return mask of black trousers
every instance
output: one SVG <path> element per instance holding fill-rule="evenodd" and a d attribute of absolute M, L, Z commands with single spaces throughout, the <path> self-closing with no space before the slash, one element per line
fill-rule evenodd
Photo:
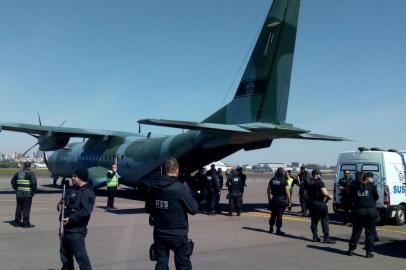
<path fill-rule="evenodd" d="M 16 197 L 17 204 L 15 214 L 15 221 L 16 223 L 20 223 L 22 218 L 23 225 L 24 224 L 28 224 L 30 220 L 30 213 L 32 201 L 32 197 L 24 197 L 22 198 Z"/>
<path fill-rule="evenodd" d="M 216 191 L 213 189 L 209 189 L 207 195 L 207 202 L 206 207 L 207 213 L 211 213 L 215 210 L 216 198 Z"/>
<path fill-rule="evenodd" d="M 287 202 L 285 198 L 274 197 L 270 202 L 270 209 L 272 213 L 271 214 L 269 221 L 270 229 L 271 227 L 272 229 L 276 222 L 276 227 L 278 231 L 279 231 L 282 226 L 282 218 L 285 210 L 287 206 Z"/>
<path fill-rule="evenodd" d="M 107 207 L 109 208 L 113 208 L 114 206 L 114 200 L 117 189 L 117 187 L 108 187 L 107 190 L 108 199 L 107 200 Z"/>
<path fill-rule="evenodd" d="M 323 233 L 325 238 L 330 236 L 329 235 L 329 225 L 328 212 L 328 208 L 326 204 L 319 202 L 312 202 L 311 201 L 309 211 L 310 209 L 311 225 L 311 231 L 314 237 L 318 235 L 318 223 L 321 222 L 321 225 Z"/>
<path fill-rule="evenodd" d="M 375 208 L 361 208 L 353 211 L 353 222 L 352 233 L 349 244 L 349 248 L 352 250 L 355 250 L 363 229 L 365 229 L 365 247 L 366 251 L 372 251 L 375 238 L 376 234 L 376 218 L 377 214 Z"/>
<path fill-rule="evenodd" d="M 306 212 L 308 209 L 307 204 L 307 200 L 306 200 L 304 195 L 304 191 L 302 192 L 300 192 L 299 195 L 299 202 L 300 200 L 301 209 L 302 213 L 306 213 Z"/>
<path fill-rule="evenodd" d="M 234 210 L 238 213 L 236 214 L 240 214 L 241 196 L 235 195 L 229 195 L 229 213 L 232 213 Z"/>
<path fill-rule="evenodd" d="M 215 204 L 214 208 L 216 213 L 221 213 L 220 204 L 220 192 L 216 192 L 215 197 Z"/>
<path fill-rule="evenodd" d="M 73 258 L 74 256 L 79 266 L 80 270 L 90 270 L 92 269 L 87 253 L 85 245 L 85 240 L 86 234 L 80 233 L 70 232 L 66 232 L 61 242 L 60 247 L 60 255 L 61 261 L 63 266 L 62 266 L 61 270 L 74 270 L 74 262 Z"/>
<path fill-rule="evenodd" d="M 175 266 L 177 270 L 191 270 L 192 268 L 190 257 L 188 254 L 187 239 L 187 235 L 174 239 L 161 239 L 158 237 L 155 238 L 155 242 L 157 250 L 156 249 L 158 258 L 155 269 L 158 270 L 167 270 L 169 269 L 168 265 L 169 261 L 169 253 L 171 249 L 174 253 Z"/>
<path fill-rule="evenodd" d="M 350 210 L 351 206 L 350 202 L 350 198 L 347 198 L 347 196 L 342 196 L 342 200 L 343 216 L 343 221 L 344 223 L 348 223 L 350 220 Z"/>

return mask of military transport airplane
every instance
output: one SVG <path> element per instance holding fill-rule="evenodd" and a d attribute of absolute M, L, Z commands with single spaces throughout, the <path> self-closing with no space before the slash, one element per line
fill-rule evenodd
<path fill-rule="evenodd" d="M 184 129 L 189 131 L 178 135 L 157 137 L 125 132 L 107 131 L 0 122 L 0 130 L 26 133 L 37 138 L 40 151 L 54 151 L 47 161 L 48 167 L 54 177 L 70 177 L 75 167 L 84 167 L 88 169 L 91 180 L 95 187 L 104 186 L 106 173 L 113 161 L 117 162 L 123 184 L 134 187 L 155 172 L 159 171 L 162 163 L 169 155 L 179 159 L 182 166 L 191 170 L 195 170 L 207 164 L 221 159 L 242 149 L 246 151 L 270 147 L 273 139 L 295 139 L 340 141 L 344 138 L 314 134 L 307 130 L 299 128 L 285 122 L 286 116 L 299 12 L 300 0 L 274 0 L 262 28 L 241 81 L 231 102 L 201 122 L 193 122 L 151 119 L 138 120 L 140 124 L 152 125 Z M 82 142 L 68 143 L 72 137 L 87 139 Z"/>

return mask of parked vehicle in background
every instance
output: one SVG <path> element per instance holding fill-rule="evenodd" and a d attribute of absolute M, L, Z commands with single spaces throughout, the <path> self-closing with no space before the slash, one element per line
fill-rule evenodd
<path fill-rule="evenodd" d="M 345 171 L 349 171 L 353 180 L 355 181 L 355 174 L 357 171 L 370 172 L 374 173 L 374 183 L 377 187 L 379 198 L 377 202 L 377 208 L 381 216 L 385 220 L 394 220 L 399 225 L 403 225 L 405 221 L 406 193 L 406 183 L 405 179 L 406 171 L 406 151 L 388 150 L 384 150 L 377 148 L 370 149 L 361 147 L 356 151 L 340 153 L 338 160 L 334 185 L 334 200 L 333 207 L 335 212 L 342 210 L 341 199 L 341 195 L 338 186 L 339 179 L 343 178 Z"/>

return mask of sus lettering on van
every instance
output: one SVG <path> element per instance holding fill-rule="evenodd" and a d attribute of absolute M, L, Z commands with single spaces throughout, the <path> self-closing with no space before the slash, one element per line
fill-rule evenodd
<path fill-rule="evenodd" d="M 394 186 L 393 189 L 393 193 L 395 194 L 406 193 L 406 186 L 402 185 L 403 186 Z"/>

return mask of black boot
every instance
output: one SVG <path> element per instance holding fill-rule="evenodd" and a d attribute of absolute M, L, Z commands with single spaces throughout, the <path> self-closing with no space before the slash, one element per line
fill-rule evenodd
<path fill-rule="evenodd" d="M 270 227 L 268 231 L 268 233 L 272 234 L 274 232 L 273 227 Z"/>
<path fill-rule="evenodd" d="M 284 232 L 279 229 L 277 229 L 276 234 L 277 235 L 284 236 L 285 234 L 285 232 Z"/>
<path fill-rule="evenodd" d="M 354 250 L 353 249 L 349 249 L 347 253 L 348 256 L 353 256 L 354 254 Z"/>
<path fill-rule="evenodd" d="M 318 234 L 313 234 L 313 242 L 319 242 L 322 240 L 316 235 Z"/>
<path fill-rule="evenodd" d="M 330 244 L 334 244 L 337 242 L 329 237 L 324 237 L 324 239 L 323 243 Z"/>
<path fill-rule="evenodd" d="M 369 258 L 373 258 L 374 256 L 371 251 L 367 251 L 366 253 L 366 257 Z"/>

